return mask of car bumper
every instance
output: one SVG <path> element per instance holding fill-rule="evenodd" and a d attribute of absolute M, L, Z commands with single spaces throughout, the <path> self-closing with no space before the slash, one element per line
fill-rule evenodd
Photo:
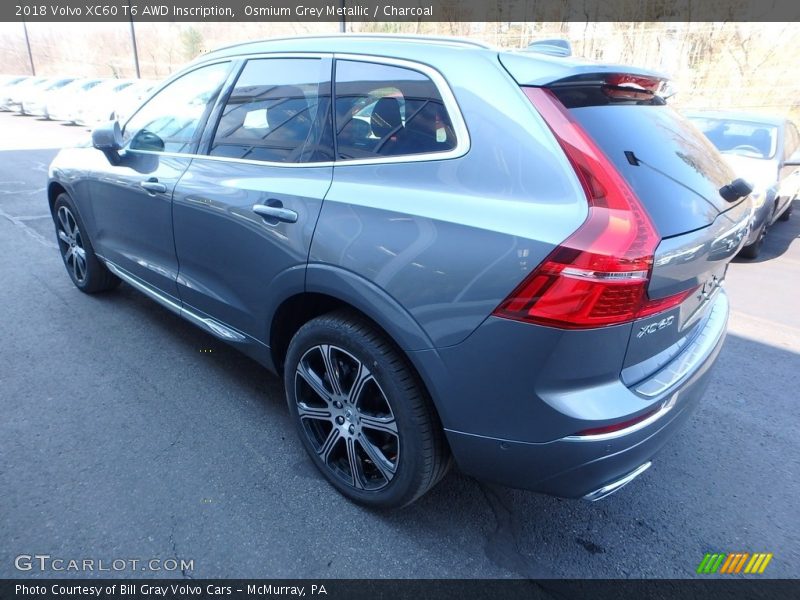
<path fill-rule="evenodd" d="M 681 353 L 654 375 L 630 388 L 620 385 L 613 391 L 616 397 L 628 395 L 623 401 L 634 401 L 647 408 L 648 418 L 615 432 L 581 436 L 573 433 L 547 442 L 533 442 L 447 430 L 448 441 L 456 461 L 463 472 L 482 480 L 563 497 L 597 499 L 619 489 L 644 471 L 657 453 L 689 417 L 698 404 L 708 384 L 711 370 L 724 342 L 728 313 L 728 301 L 724 291 L 719 293 L 700 331 Z M 575 419 L 573 432 L 586 431 L 586 420 Z M 590 398 L 592 389 L 583 388 L 580 392 Z M 619 417 L 618 422 L 626 422 L 634 414 Z"/>

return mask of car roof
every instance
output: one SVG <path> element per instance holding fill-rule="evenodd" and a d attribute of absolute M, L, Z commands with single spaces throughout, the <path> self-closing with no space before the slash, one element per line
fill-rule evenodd
<path fill-rule="evenodd" d="M 505 67 L 521 85 L 542 85 L 568 77 L 590 73 L 635 73 L 667 79 L 663 74 L 626 65 L 610 65 L 573 57 L 557 57 L 527 50 L 511 50 L 499 49 L 478 41 L 454 37 L 445 37 L 387 34 L 328 34 L 250 41 L 216 49 L 196 59 L 193 64 L 245 55 L 279 53 L 327 53 L 360 54 L 406 60 L 433 65 L 442 60 L 467 57 L 482 58 L 490 57 L 496 61 L 498 56 Z"/>
<path fill-rule="evenodd" d="M 780 127 L 789 120 L 785 117 L 744 111 L 712 110 L 683 110 L 683 114 L 688 117 L 708 118 L 719 120 L 742 121 L 758 123 Z"/>

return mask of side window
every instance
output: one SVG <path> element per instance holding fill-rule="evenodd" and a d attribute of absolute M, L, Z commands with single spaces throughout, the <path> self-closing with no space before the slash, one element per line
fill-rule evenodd
<path fill-rule="evenodd" d="M 338 158 L 342 160 L 407 155 L 448 151 L 456 147 L 457 140 L 451 121 L 438 90 L 431 79 L 419 71 L 390 65 L 344 60 L 338 60 L 336 64 L 335 103 Z"/>
<path fill-rule="evenodd" d="M 165 151 L 179 153 L 190 153 L 199 135 L 198 126 L 216 98 L 229 71 L 230 63 L 218 63 L 196 69 L 179 78 L 160 91 L 135 113 L 125 126 L 123 134 L 123 141 L 131 150 Z"/>
<path fill-rule="evenodd" d="M 272 162 L 299 163 L 333 161 L 332 130 L 330 119 L 331 60 L 327 59 L 303 58 L 267 58 L 248 60 L 227 101 L 216 129 L 209 155 Z"/>

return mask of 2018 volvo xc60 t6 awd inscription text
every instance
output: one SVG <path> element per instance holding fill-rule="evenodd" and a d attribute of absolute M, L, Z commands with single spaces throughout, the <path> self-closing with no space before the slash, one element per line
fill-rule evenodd
<path fill-rule="evenodd" d="M 346 35 L 251 42 L 207 53 L 155 89 L 127 121 L 96 128 L 91 145 L 62 150 L 51 164 L 48 196 L 64 263 L 75 285 L 85 293 L 107 292 L 122 280 L 283 376 L 290 414 L 309 457 L 338 491 L 359 503 L 386 508 L 410 504 L 438 482 L 454 460 L 463 472 L 484 480 L 566 497 L 602 498 L 638 476 L 699 401 L 724 338 L 729 305 L 721 285 L 727 265 L 748 235 L 749 193 L 702 134 L 670 108 L 659 94 L 665 78 L 647 70 L 495 49 L 466 41 Z"/>

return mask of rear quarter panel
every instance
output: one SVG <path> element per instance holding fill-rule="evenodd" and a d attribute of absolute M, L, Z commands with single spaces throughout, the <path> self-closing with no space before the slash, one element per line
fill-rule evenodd
<path fill-rule="evenodd" d="M 413 315 L 436 347 L 453 345 L 463 341 L 551 250 L 584 222 L 587 212 L 586 199 L 575 176 L 549 130 L 493 54 L 463 57 L 448 55 L 434 66 L 447 78 L 469 129 L 469 151 L 459 158 L 415 162 L 356 165 L 337 163 L 312 244 L 309 261 L 342 267 L 376 284 Z"/>

